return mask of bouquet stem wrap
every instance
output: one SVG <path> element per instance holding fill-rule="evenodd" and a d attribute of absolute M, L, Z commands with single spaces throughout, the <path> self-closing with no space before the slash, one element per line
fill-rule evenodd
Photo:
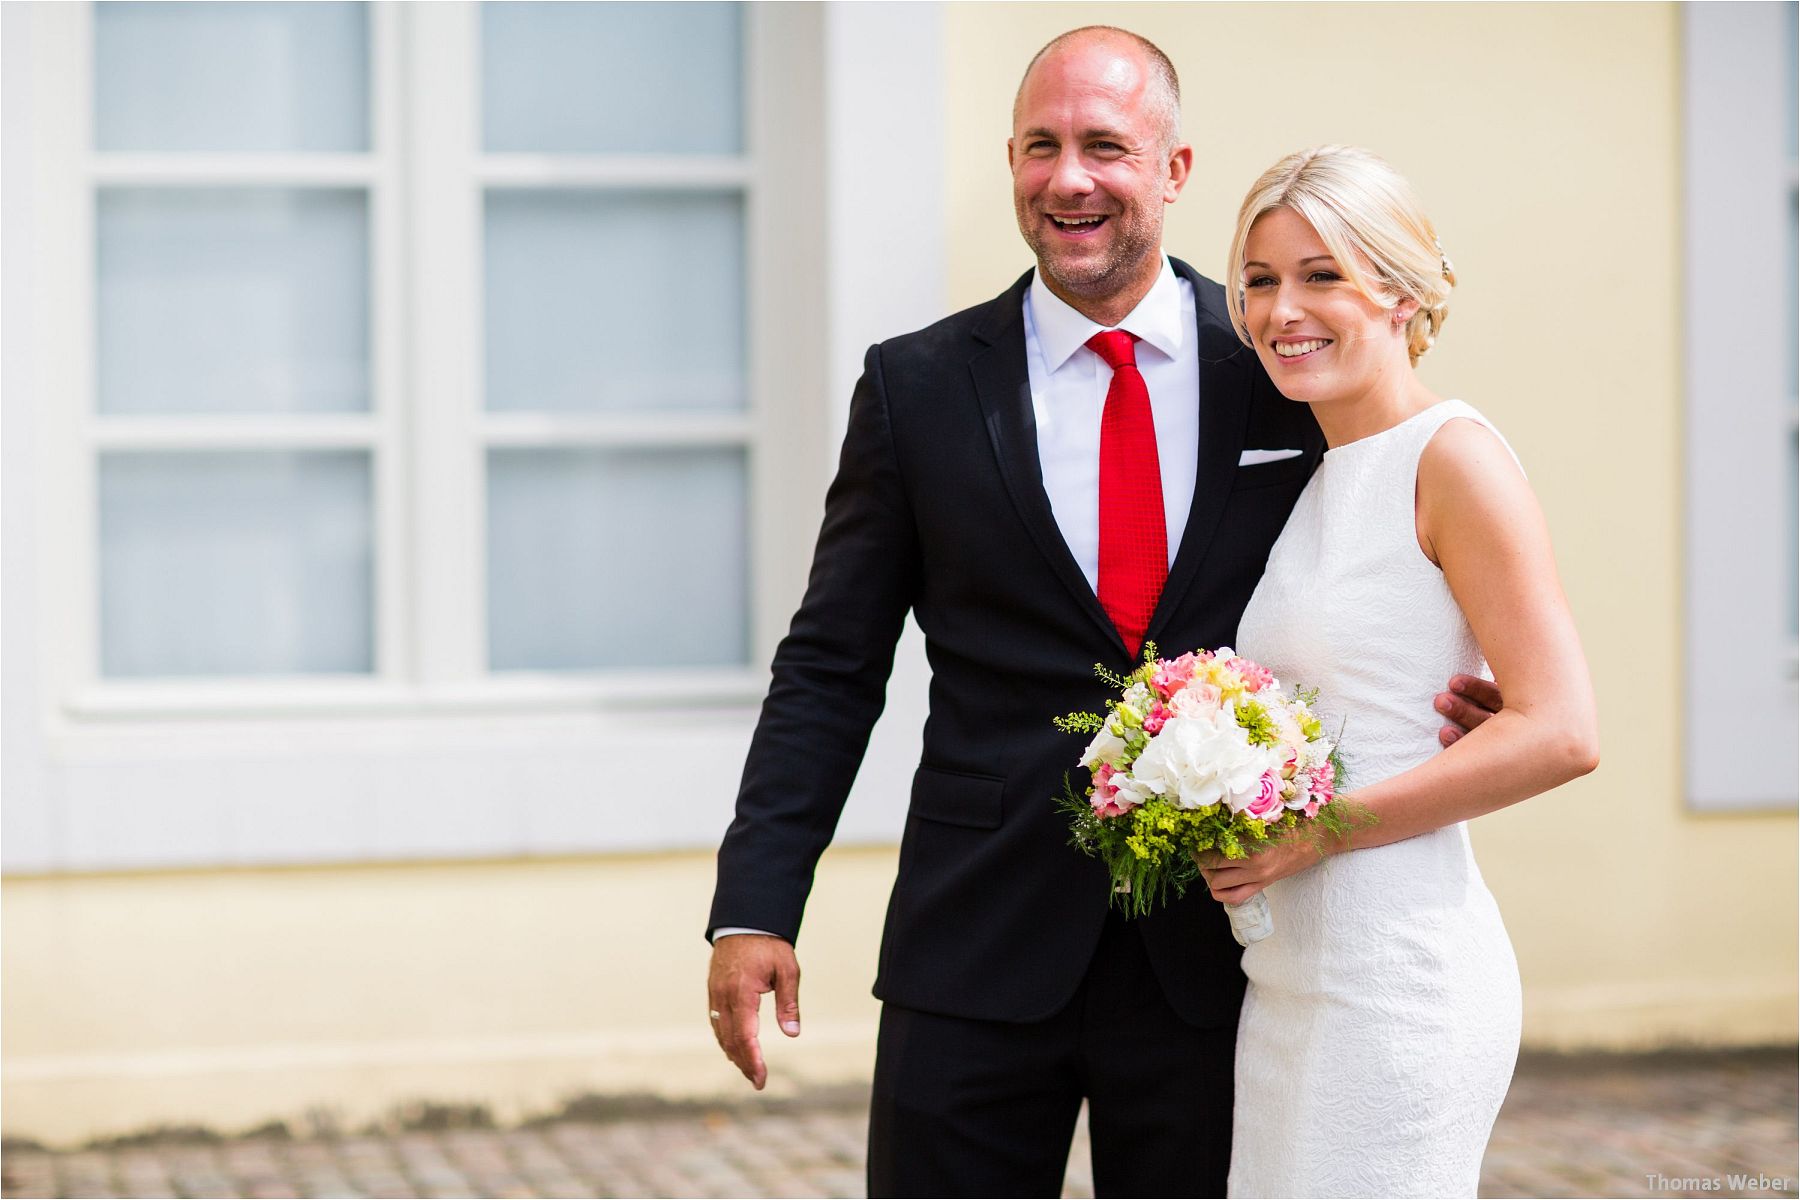
<path fill-rule="evenodd" d="M 1260 891 L 1249 900 L 1239 904 L 1224 904 L 1234 938 L 1240 946 L 1246 947 L 1267 937 L 1274 932 L 1271 910 L 1265 897 Z"/>

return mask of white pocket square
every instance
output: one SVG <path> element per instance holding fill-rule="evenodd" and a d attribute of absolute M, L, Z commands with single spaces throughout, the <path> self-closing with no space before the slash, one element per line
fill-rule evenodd
<path fill-rule="evenodd" d="M 1238 465 L 1242 467 L 1274 462 L 1296 457 L 1303 452 L 1299 449 L 1250 449 L 1242 452 Z"/>

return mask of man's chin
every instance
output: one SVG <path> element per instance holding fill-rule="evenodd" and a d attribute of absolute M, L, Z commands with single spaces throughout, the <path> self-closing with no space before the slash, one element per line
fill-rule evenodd
<path fill-rule="evenodd" d="M 1059 292 L 1087 298 L 1103 298 L 1115 290 L 1122 275 L 1121 264 L 1116 261 L 1091 257 L 1084 255 L 1074 259 L 1064 255 L 1052 255 L 1041 253 L 1037 256 L 1038 267 Z"/>

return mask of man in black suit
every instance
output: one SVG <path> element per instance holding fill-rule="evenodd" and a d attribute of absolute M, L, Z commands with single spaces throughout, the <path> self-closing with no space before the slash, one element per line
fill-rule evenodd
<path fill-rule="evenodd" d="M 1008 147 L 1019 226 L 1038 264 L 999 298 L 868 351 L 803 604 L 779 650 L 731 825 L 719 853 L 709 1000 L 720 1046 L 759 1089 L 767 1076 L 756 1034 L 760 994 L 773 990 L 783 1032 L 799 1033 L 797 936 L 816 861 L 829 841 L 878 714 L 904 616 L 915 612 L 932 670 L 930 709 L 874 985 L 883 1007 L 872 1103 L 869 1160 L 870 1195 L 1057 1195 L 1080 1102 L 1088 1099 L 1096 1187 L 1101 1195 L 1223 1195 L 1229 1155 L 1235 1025 L 1245 984 L 1223 909 L 1200 889 L 1149 917 L 1127 923 L 1110 905 L 1106 869 L 1068 846 L 1067 822 L 1052 802 L 1084 744 L 1053 729 L 1051 715 L 1100 708 L 1107 691 L 1092 664 L 1129 671 L 1144 639 L 1175 652 L 1230 643 L 1273 542 L 1324 448 L 1308 408 L 1282 398 L 1227 322 L 1223 288 L 1161 252 L 1163 206 L 1179 196 L 1193 159 L 1179 139 L 1176 73 L 1154 45 L 1123 31 L 1096 26 L 1062 35 L 1034 59 L 1019 90 Z M 1137 621 L 1116 598 L 1145 581 L 1118 575 L 1117 510 L 1102 479 L 1156 479 L 1154 575 Z M 1153 444 L 1106 442 L 1125 361 L 1154 416 Z M 1122 328 L 1132 349 L 1104 360 L 1090 336 Z"/>

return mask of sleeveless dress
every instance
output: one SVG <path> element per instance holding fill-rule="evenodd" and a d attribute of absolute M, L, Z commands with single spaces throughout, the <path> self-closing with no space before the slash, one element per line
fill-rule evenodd
<path fill-rule="evenodd" d="M 1234 1197 L 1475 1197 L 1487 1139 L 1510 1082 L 1520 1037 L 1520 983 L 1510 940 L 1472 855 L 1466 824 L 1459 823 L 1396 843 L 1339 854 L 1266 888 L 1274 933 L 1247 948 L 1242 960 L 1249 984 L 1240 1022 L 1229 1194 Z M 1432 699 L 1455 673 L 1486 674 L 1481 652 L 1439 569 L 1424 556 L 1415 537 L 1414 492 L 1420 453 L 1445 422 L 1461 417 L 1494 428 L 1465 402 L 1447 399 L 1380 433 L 1328 451 L 1281 533 L 1240 625 L 1237 651 L 1269 667 L 1285 685 L 1321 688 L 1318 710 L 1329 734 L 1341 736 L 1349 792 L 1407 771 L 1440 751 Z"/>

